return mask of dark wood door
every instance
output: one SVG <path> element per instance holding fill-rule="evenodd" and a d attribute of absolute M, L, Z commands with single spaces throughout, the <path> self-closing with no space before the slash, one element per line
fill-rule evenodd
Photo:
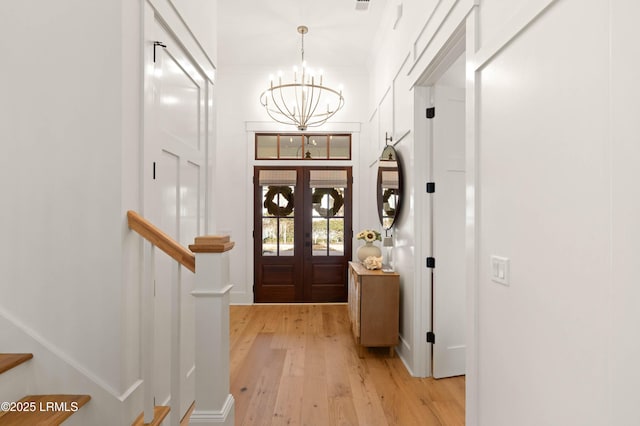
<path fill-rule="evenodd" d="M 352 223 L 351 188 L 351 167 L 255 167 L 254 182 L 254 298 L 255 302 L 343 302 L 347 300 L 347 265 L 351 257 Z"/>

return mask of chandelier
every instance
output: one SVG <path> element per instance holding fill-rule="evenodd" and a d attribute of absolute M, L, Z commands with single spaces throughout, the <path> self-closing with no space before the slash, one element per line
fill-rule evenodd
<path fill-rule="evenodd" d="M 284 124 L 292 124 L 297 126 L 298 130 L 303 131 L 310 127 L 320 126 L 344 106 L 344 98 L 342 94 L 342 87 L 337 90 L 323 85 L 323 77 L 321 69 L 316 76 L 313 70 L 307 67 L 304 57 L 304 36 L 308 31 L 307 26 L 297 26 L 297 32 L 301 34 L 301 66 L 300 73 L 297 66 L 293 66 L 293 82 L 283 83 L 281 70 L 278 74 L 277 82 L 274 82 L 274 77 L 270 75 L 270 87 L 260 95 L 260 101 L 265 110 L 274 121 Z"/>

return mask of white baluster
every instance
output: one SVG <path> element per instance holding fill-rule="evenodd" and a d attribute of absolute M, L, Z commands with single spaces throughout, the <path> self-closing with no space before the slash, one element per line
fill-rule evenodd
<path fill-rule="evenodd" d="M 141 371 L 143 383 L 143 401 L 144 423 L 150 423 L 154 417 L 154 383 L 153 379 L 154 371 L 154 311 L 155 303 L 154 299 L 155 263 L 155 246 L 146 240 L 143 240 L 143 270 L 141 294 L 141 364 Z"/>

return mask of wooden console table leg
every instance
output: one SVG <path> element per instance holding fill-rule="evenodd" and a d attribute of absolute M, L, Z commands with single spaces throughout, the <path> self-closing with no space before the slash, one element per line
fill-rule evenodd
<path fill-rule="evenodd" d="M 395 351 L 393 346 L 390 346 L 389 349 L 389 355 L 392 359 L 395 355 Z"/>

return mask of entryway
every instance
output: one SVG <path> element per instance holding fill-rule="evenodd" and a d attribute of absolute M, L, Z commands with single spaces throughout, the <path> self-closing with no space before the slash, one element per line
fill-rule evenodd
<path fill-rule="evenodd" d="M 351 259 L 352 221 L 352 167 L 335 167 L 294 166 L 290 167 L 254 167 L 254 302 L 345 302 L 347 298 L 347 263 Z"/>

